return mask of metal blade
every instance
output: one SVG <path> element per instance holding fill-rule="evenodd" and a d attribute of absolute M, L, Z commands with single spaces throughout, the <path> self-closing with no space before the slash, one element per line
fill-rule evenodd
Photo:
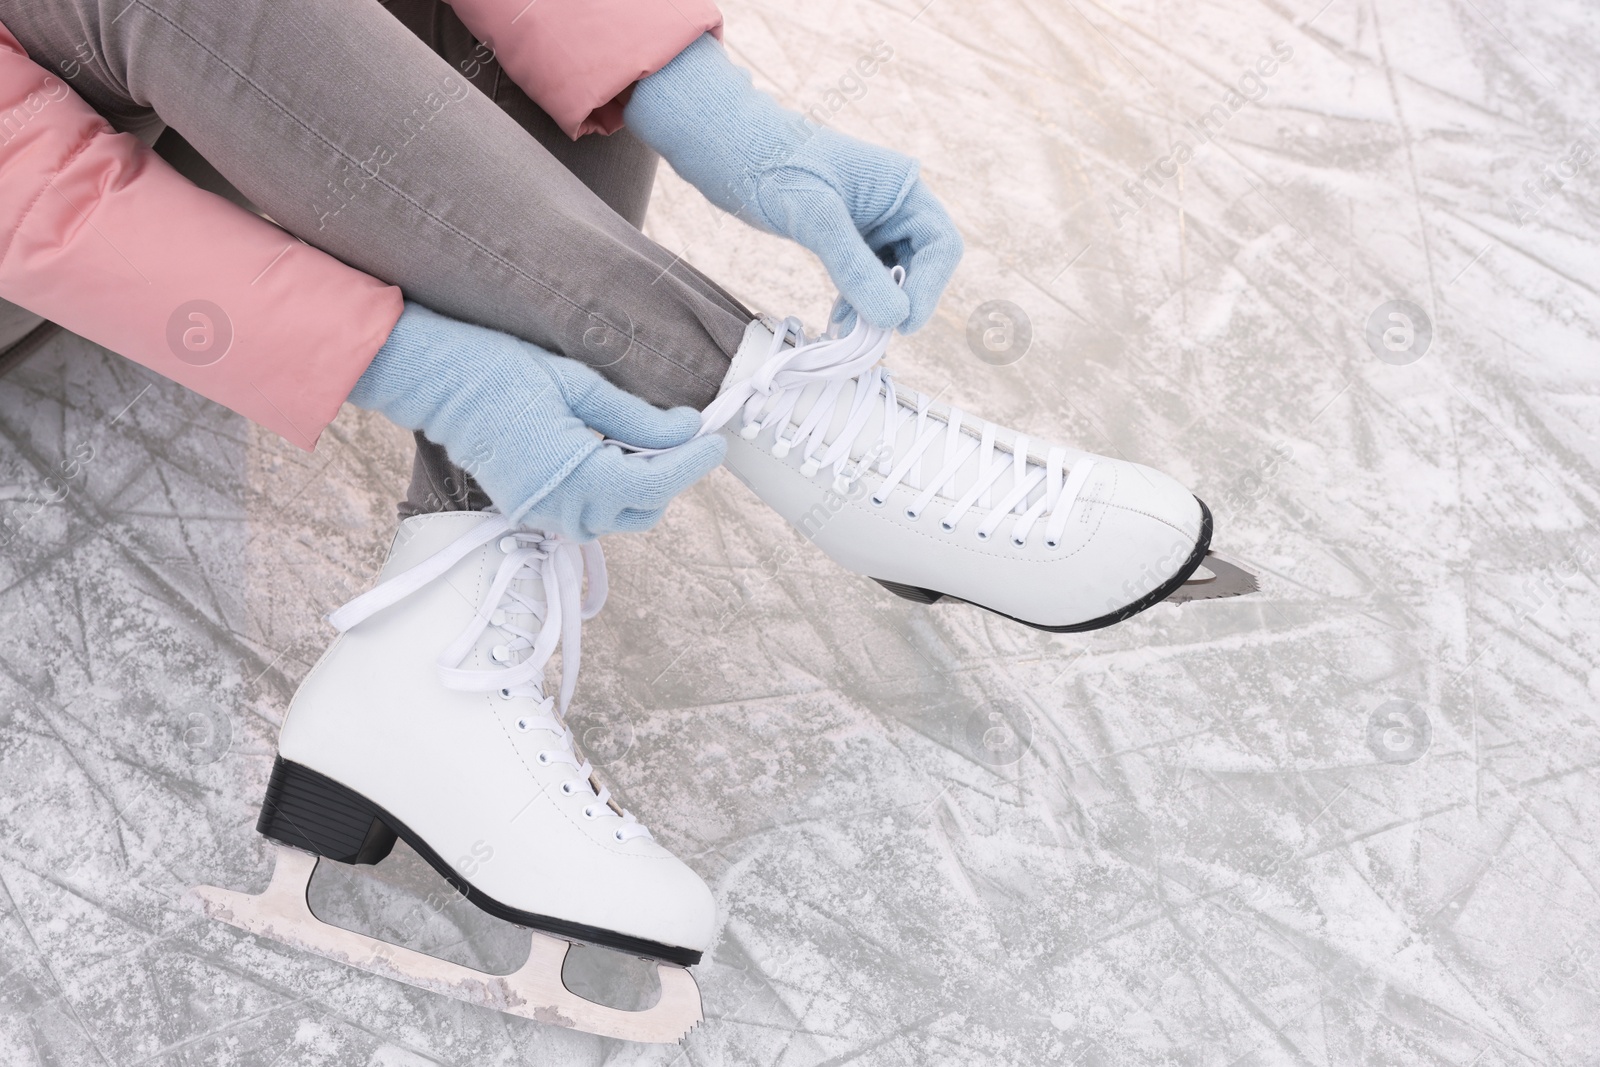
<path fill-rule="evenodd" d="M 1260 588 L 1257 577 L 1237 566 L 1208 553 L 1193 576 L 1166 598 L 1166 602 L 1181 603 L 1197 600 L 1220 599 L 1257 592 Z"/>
<path fill-rule="evenodd" d="M 209 886 L 196 886 L 189 892 L 209 917 L 255 934 L 375 974 L 476 1005 L 554 1025 L 623 1040 L 652 1043 L 678 1043 L 702 1018 L 701 999 L 694 979 L 685 968 L 658 962 L 660 998 L 651 1009 L 624 1011 L 590 1001 L 567 990 L 562 979 L 562 965 L 570 943 L 531 929 L 529 959 L 510 975 L 491 975 L 324 922 L 311 912 L 306 895 L 318 857 L 279 846 L 272 881 L 262 894 L 251 895 Z"/>

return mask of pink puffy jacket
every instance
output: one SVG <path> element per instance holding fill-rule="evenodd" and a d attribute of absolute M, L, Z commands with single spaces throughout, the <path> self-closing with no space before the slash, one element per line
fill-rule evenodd
<path fill-rule="evenodd" d="M 309 450 L 387 337 L 402 308 L 401 294 L 230 203 L 195 187 L 131 135 L 117 133 L 67 85 L 30 60 L 15 38 L 0 24 L 0 296 L 171 378 Z M 492 41 L 504 70 L 572 136 L 616 130 L 621 124 L 621 96 L 638 79 L 660 68 L 703 32 L 720 30 L 721 16 L 708 0 L 452 0 L 458 15 L 479 40 Z"/>

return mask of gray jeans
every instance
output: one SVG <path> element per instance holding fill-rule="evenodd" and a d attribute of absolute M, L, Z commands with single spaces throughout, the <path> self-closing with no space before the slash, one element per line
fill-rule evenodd
<path fill-rule="evenodd" d="M 657 163 L 654 154 L 626 132 L 571 141 L 515 85 L 440 0 L 36 0 L 0 0 L 0 19 L 39 64 L 55 71 L 119 129 L 148 133 L 164 124 L 180 133 L 241 195 L 286 230 L 445 314 L 500 329 L 596 367 L 619 386 L 662 406 L 704 406 L 714 396 L 751 315 L 723 289 L 639 232 Z M 410 495 L 401 514 L 486 506 L 486 498 L 421 436 Z"/>

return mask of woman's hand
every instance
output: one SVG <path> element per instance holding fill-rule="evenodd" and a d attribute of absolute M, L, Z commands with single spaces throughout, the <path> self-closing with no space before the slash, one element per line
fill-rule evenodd
<path fill-rule="evenodd" d="M 715 204 L 758 227 L 798 241 L 820 257 L 847 302 L 872 325 L 909 333 L 926 324 L 961 258 L 963 244 L 951 218 L 918 175 L 917 161 L 809 122 L 753 88 L 748 72 L 731 64 L 719 43 L 707 35 L 698 39 L 661 70 L 637 83 L 624 113 L 627 125 Z M 894 264 L 907 270 L 903 290 L 888 275 Z"/>
<path fill-rule="evenodd" d="M 460 322 L 408 302 L 392 333 L 348 397 L 351 403 L 382 414 L 444 446 L 452 461 L 476 479 L 502 513 L 527 525 L 578 540 L 649 529 L 659 521 L 669 501 L 720 463 L 726 444 L 717 434 L 690 441 L 701 426 L 698 411 L 686 407 L 663 411 L 610 384 L 591 368 L 497 331 Z M 665 454 L 638 457 L 601 442 L 601 435 L 645 449 L 673 449 Z"/>

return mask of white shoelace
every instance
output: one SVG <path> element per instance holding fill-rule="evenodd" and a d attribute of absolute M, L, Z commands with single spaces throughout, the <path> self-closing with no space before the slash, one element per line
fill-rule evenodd
<path fill-rule="evenodd" d="M 975 531 L 979 540 L 989 540 L 1008 514 L 1016 516 L 1011 533 L 1013 543 L 1021 547 L 1039 520 L 1046 515 L 1045 545 L 1057 548 L 1071 511 L 1094 465 L 1093 458 L 1080 455 L 1069 467 L 1065 447 L 1050 446 L 1042 464 L 1029 458 L 1029 437 L 1016 435 L 1008 459 L 996 440 L 1000 427 L 951 407 L 943 416 L 932 410 L 932 399 L 909 389 L 901 396 L 889 370 L 880 363 L 894 332 L 873 327 L 860 318 L 847 335 L 809 338 L 798 318 L 789 317 L 775 331 L 768 355 L 754 374 L 730 387 L 703 411 L 701 434 L 716 432 L 742 411 L 741 436 L 751 441 L 770 426 L 777 426 L 773 454 L 781 458 L 800 448 L 802 475 L 813 477 L 825 467 L 833 470 L 835 490 L 843 495 L 871 464 L 886 478 L 870 498 L 875 506 L 885 505 L 889 493 L 902 483 L 920 492 L 905 510 L 913 521 L 937 498 L 950 505 L 939 525 L 948 533 L 974 508 L 990 511 Z M 804 390 L 821 382 L 825 387 L 797 426 L 791 418 Z M 943 463 L 930 478 L 924 479 L 923 459 L 943 437 Z M 877 443 L 860 440 L 881 398 L 883 418 Z M 962 494 L 955 489 L 958 473 L 976 455 L 977 475 Z M 830 442 L 826 439 L 852 382 L 843 426 Z M 914 422 L 910 446 L 895 454 L 900 431 Z M 1009 470 L 1011 486 L 993 501 L 997 484 Z M 860 460 L 850 463 L 859 443 L 863 448 Z"/>
<path fill-rule="evenodd" d="M 576 755 L 575 738 L 563 719 L 576 685 L 581 647 L 581 623 L 598 613 L 608 595 L 604 556 L 597 542 L 579 544 L 509 523 L 502 515 L 486 514 L 483 522 L 420 563 L 382 583 L 331 613 L 327 620 L 341 633 L 433 582 L 474 551 L 496 540 L 504 555 L 491 586 L 468 626 L 437 658 L 438 678 L 446 688 L 467 692 L 497 692 L 502 699 L 530 698 L 536 709 L 516 721 L 519 731 L 544 730 L 559 735 L 557 747 L 541 750 L 536 757 L 540 764 L 565 764 L 575 768 L 575 776 L 559 785 L 563 795 L 573 796 L 587 790 L 586 818 L 617 818 L 612 835 L 618 842 L 651 834 L 634 816 L 611 802 L 610 790 L 594 781 L 592 764 Z M 507 638 L 493 647 L 489 657 L 501 665 L 483 670 L 461 667 L 491 625 Z M 562 658 L 560 699 L 545 695 L 543 685 L 547 664 L 559 646 Z M 519 578 L 542 584 L 542 599 L 514 587 Z M 537 632 L 517 625 L 512 618 L 530 616 L 541 621 Z"/>

